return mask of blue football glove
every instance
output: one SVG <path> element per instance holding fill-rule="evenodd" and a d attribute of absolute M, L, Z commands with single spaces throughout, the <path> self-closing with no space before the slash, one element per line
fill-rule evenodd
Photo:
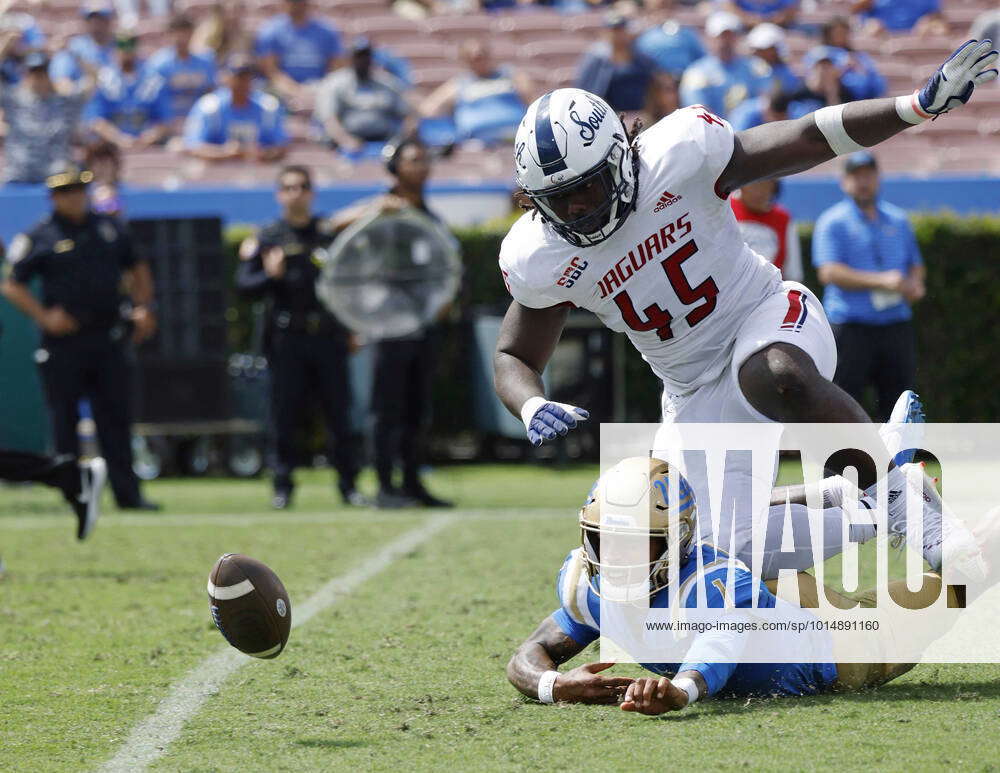
<path fill-rule="evenodd" d="M 995 66 L 999 53 L 992 48 L 992 40 L 985 39 L 981 41 L 969 40 L 958 48 L 927 82 L 923 88 L 909 97 L 900 97 L 897 103 L 897 110 L 902 118 L 910 123 L 917 123 L 930 117 L 935 117 L 969 101 L 976 86 L 987 83 L 998 77 L 998 71 Z"/>
<path fill-rule="evenodd" d="M 535 446 L 539 446 L 546 440 L 551 440 L 560 435 L 566 435 L 569 430 L 575 428 L 578 422 L 589 418 L 589 412 L 576 406 L 546 400 L 541 396 L 530 398 L 522 407 L 521 416 L 526 428 L 529 441 Z"/>

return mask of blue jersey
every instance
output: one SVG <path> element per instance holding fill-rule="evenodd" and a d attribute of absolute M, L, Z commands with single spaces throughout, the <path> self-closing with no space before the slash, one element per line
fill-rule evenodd
<path fill-rule="evenodd" d="M 837 677 L 835 663 L 742 663 L 732 662 L 742 649 L 743 633 L 726 630 L 707 630 L 697 636 L 688 651 L 688 658 L 682 663 L 642 663 L 643 668 L 660 675 L 671 675 L 688 670 L 698 671 L 704 679 L 710 695 L 733 696 L 804 695 L 819 693 L 830 686 Z M 694 551 L 679 570 L 677 586 L 680 607 L 693 609 L 699 606 L 718 609 L 773 609 L 778 600 L 740 561 L 731 559 L 722 551 L 707 544 L 698 544 L 695 549 L 701 553 L 702 568 L 700 572 Z M 552 616 L 561 629 L 577 643 L 585 646 L 600 636 L 601 601 L 591 586 L 583 560 L 582 547 L 568 554 L 558 577 L 557 592 L 561 605 Z M 650 608 L 668 608 L 672 601 L 670 588 L 663 588 L 650 599 Z"/>
<path fill-rule="evenodd" d="M 275 97 L 258 91 L 252 92 L 248 105 L 238 106 L 233 104 L 231 91 L 226 87 L 199 98 L 186 120 L 183 134 L 185 147 L 191 148 L 203 144 L 224 144 L 229 141 L 257 144 L 262 147 L 271 147 L 286 144 L 288 140 L 284 126 L 284 115 L 280 104 Z"/>
<path fill-rule="evenodd" d="M 279 68 L 295 81 L 302 83 L 321 79 L 327 74 L 329 61 L 342 53 L 339 33 L 333 26 L 319 19 L 311 19 L 301 26 L 296 26 L 288 15 L 282 15 L 273 18 L 264 24 L 256 40 L 254 53 L 258 56 L 276 55 Z"/>
<path fill-rule="evenodd" d="M 861 13 L 862 18 L 874 18 L 881 22 L 888 30 L 901 32 L 912 29 L 923 15 L 940 12 L 940 0 L 874 0 L 870 9 Z"/>
<path fill-rule="evenodd" d="M 96 91 L 84 114 L 87 120 L 99 118 L 109 121 L 126 134 L 137 136 L 147 129 L 170 120 L 172 116 L 168 94 L 163 79 L 155 74 L 143 75 L 141 71 L 127 74 L 115 67 L 107 67 L 100 70 Z"/>
<path fill-rule="evenodd" d="M 200 97 L 216 88 L 216 65 L 212 56 L 204 53 L 191 53 L 187 58 L 181 58 L 174 47 L 166 47 L 157 51 L 146 63 L 146 71 L 161 77 L 164 81 L 174 115 L 187 115 Z"/>
<path fill-rule="evenodd" d="M 745 99 L 759 96 L 768 91 L 772 84 L 772 71 L 765 61 L 753 57 L 736 57 L 726 63 L 714 56 L 706 56 L 691 65 L 685 72 L 680 85 L 680 97 L 682 106 L 703 105 L 718 116 L 725 118 Z"/>
<path fill-rule="evenodd" d="M 92 38 L 88 35 L 79 35 L 70 39 L 66 45 L 65 50 L 61 50 L 53 57 L 49 69 L 52 80 L 68 79 L 76 82 L 83 78 L 84 72 L 77 62 L 78 57 L 98 68 L 114 65 L 116 48 L 114 42 L 102 47 Z"/>
<path fill-rule="evenodd" d="M 462 76 L 458 82 L 454 110 L 454 123 L 461 139 L 474 138 L 488 142 L 512 140 L 526 108 L 515 87 L 513 75 L 506 67 L 502 66 L 489 76 L 481 78 L 470 75 Z"/>

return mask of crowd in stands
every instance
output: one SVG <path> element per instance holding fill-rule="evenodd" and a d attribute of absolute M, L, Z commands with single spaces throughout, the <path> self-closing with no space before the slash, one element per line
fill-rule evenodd
<path fill-rule="evenodd" d="M 0 27 L 0 100 L 4 121 L 4 182 L 40 183 L 52 164 L 95 144 L 124 154 L 153 148 L 209 164 L 237 161 L 276 162 L 298 141 L 328 149 L 348 161 L 378 157 L 385 143 L 404 132 L 417 131 L 433 147 L 492 146 L 509 143 L 528 103 L 555 84 L 524 67 L 511 45 L 497 51 L 489 36 L 472 33 L 454 38 L 458 68 L 436 82 L 414 80 L 414 65 L 448 56 L 438 42 L 422 41 L 420 34 L 383 46 L 375 33 L 346 35 L 347 19 L 311 0 L 284 0 L 278 13 L 251 29 L 245 7 L 255 0 L 84 0 L 73 35 L 48 30 L 47 4 L 24 0 L 25 11 L 6 13 Z M 888 83 L 871 55 L 853 46 L 855 36 L 940 35 L 949 33 L 938 0 L 857 0 L 837 3 L 850 14 L 827 17 L 821 25 L 804 20 L 800 0 L 708 0 L 692 8 L 678 0 L 610 3 L 602 0 L 397 0 L 386 6 L 417 25 L 484 11 L 513 15 L 556 11 L 572 14 L 600 11 L 603 20 L 588 31 L 562 31 L 563 36 L 594 36 L 562 83 L 599 93 L 618 111 L 641 114 L 648 125 L 682 105 L 702 104 L 742 129 L 773 120 L 798 117 L 825 105 L 885 95 Z M 808 35 L 812 46 L 793 55 L 787 42 L 790 35 Z M 167 45 L 150 48 L 145 37 Z"/>

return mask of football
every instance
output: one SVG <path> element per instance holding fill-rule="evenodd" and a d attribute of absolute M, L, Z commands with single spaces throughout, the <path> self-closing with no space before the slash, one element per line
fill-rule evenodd
<path fill-rule="evenodd" d="M 277 575 L 262 562 L 241 554 L 227 553 L 220 557 L 211 570 L 207 586 L 210 602 L 210 610 L 214 623 L 228 642 L 243 653 L 259 658 L 270 659 L 280 654 L 288 640 L 291 621 L 291 606 L 286 590 Z"/>

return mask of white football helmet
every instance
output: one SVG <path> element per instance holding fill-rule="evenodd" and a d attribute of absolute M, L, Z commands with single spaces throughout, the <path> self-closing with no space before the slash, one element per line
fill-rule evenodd
<path fill-rule="evenodd" d="M 586 247 L 602 242 L 617 230 L 635 207 L 637 196 L 637 157 L 630 145 L 627 131 L 620 118 L 603 99 L 582 89 L 564 88 L 547 93 L 530 105 L 518 129 L 515 140 L 516 180 L 542 217 L 563 239 L 576 246 Z"/>
<path fill-rule="evenodd" d="M 696 514 L 693 490 L 677 469 L 657 458 L 633 457 L 623 460 L 607 471 L 596 482 L 579 514 L 585 563 L 592 588 L 599 597 L 615 601 L 634 601 L 651 596 L 669 584 L 669 568 L 671 556 L 677 554 L 682 565 L 686 560 L 693 544 Z M 649 540 L 652 536 L 665 538 L 665 548 L 655 560 L 650 561 Z M 670 529 L 672 517 L 676 517 L 676 528 Z"/>

